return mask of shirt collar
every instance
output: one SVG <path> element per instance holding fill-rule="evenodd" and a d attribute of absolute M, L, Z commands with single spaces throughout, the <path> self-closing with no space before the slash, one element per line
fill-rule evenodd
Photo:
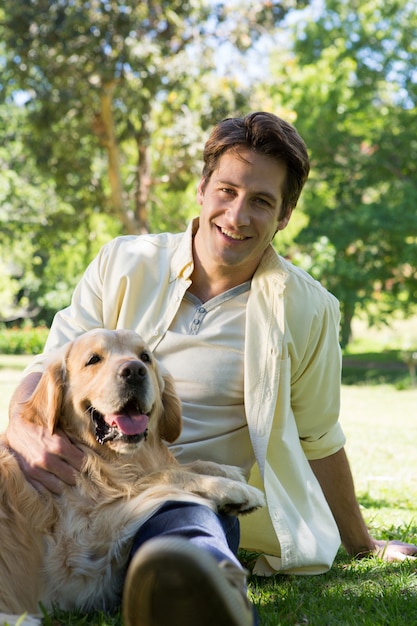
<path fill-rule="evenodd" d="M 194 268 L 194 264 L 192 248 L 192 242 L 199 226 L 199 217 L 195 217 L 191 221 L 182 236 L 179 244 L 173 255 L 170 278 L 171 282 L 179 278 L 189 279 Z M 282 259 L 277 253 L 271 243 L 266 250 L 256 271 L 255 276 L 262 274 L 269 270 L 275 270 L 274 273 L 276 279 L 284 285 L 288 274 Z"/>
<path fill-rule="evenodd" d="M 170 281 L 173 281 L 179 278 L 189 279 L 194 268 L 194 265 L 192 249 L 192 241 L 194 236 L 198 229 L 199 223 L 199 218 L 195 217 L 188 225 L 186 230 L 181 237 L 180 242 L 173 255 L 171 269 Z"/>

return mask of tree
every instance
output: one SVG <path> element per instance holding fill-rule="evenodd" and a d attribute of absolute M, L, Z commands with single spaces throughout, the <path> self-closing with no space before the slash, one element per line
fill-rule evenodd
<path fill-rule="evenodd" d="M 53 166 L 60 194 L 74 185 L 81 189 L 98 174 L 99 192 L 109 198 L 107 208 L 120 219 L 126 232 L 143 232 L 149 229 L 149 200 L 152 186 L 160 179 L 152 170 L 151 142 L 160 116 L 155 113 L 163 102 L 176 118 L 182 117 L 184 104 L 198 81 L 203 84 L 213 70 L 212 53 L 216 42 L 223 36 L 240 49 L 248 48 L 259 35 L 282 19 L 293 2 L 255 2 L 230 4 L 169 0 L 125 1 L 103 0 L 64 2 L 57 0 L 4 0 L 3 37 L 7 47 L 7 75 L 13 84 L 30 96 L 27 105 L 36 133 L 31 147 L 49 171 Z M 161 178 L 171 182 L 182 175 L 172 160 Z M 103 176 L 103 161 L 97 148 L 97 143 L 106 153 L 107 177 Z M 230 87 L 224 101 L 229 103 L 231 91 Z M 78 162 L 85 153 L 86 161 Z M 181 96 L 172 99 L 173 93 Z M 197 126 L 192 131 L 198 135 Z"/>
<path fill-rule="evenodd" d="M 26 142 L 32 131 L 27 122 L 25 109 L 12 103 L 2 103 L 0 107 L 0 132 L 3 141 L 0 147 L 0 294 L 0 322 L 15 323 L 23 319 L 33 318 L 40 322 L 49 323 L 56 309 L 68 304 L 76 280 L 87 263 L 103 242 L 117 232 L 104 217 L 89 211 L 80 211 L 80 207 L 69 204 L 58 195 L 53 177 L 40 172 L 32 155 L 27 151 Z"/>
<path fill-rule="evenodd" d="M 411 4 L 405 0 L 388 3 L 378 0 L 355 2 L 344 0 L 328 0 L 318 18 L 297 23 L 295 42 L 284 67 L 281 58 L 275 62 L 273 98 L 294 114 L 293 119 L 309 146 L 313 167 L 310 181 L 305 189 L 303 207 L 309 221 L 295 239 L 303 254 L 303 262 L 307 269 L 323 282 L 340 299 L 342 315 L 342 344 L 346 345 L 350 339 L 352 317 L 361 310 L 366 312 L 371 322 L 385 320 L 395 310 L 401 309 L 406 315 L 417 302 L 417 270 L 415 260 L 417 237 L 417 168 L 416 163 L 417 141 L 410 129 L 417 126 L 416 97 L 417 48 L 416 44 L 417 16 Z"/>
<path fill-rule="evenodd" d="M 7 141 L 2 161 L 7 164 L 0 177 L 16 176 L 16 184 L 6 200 L 12 208 L 5 219 L 0 258 L 16 257 L 14 245 L 19 241 L 20 260 L 8 282 L 8 301 L 14 312 L 2 319 L 26 315 L 49 321 L 53 310 L 67 304 L 74 283 L 102 240 L 119 233 L 182 228 L 195 209 L 195 185 L 201 169 L 201 152 L 207 130 L 218 118 L 246 110 L 249 90 L 236 79 L 220 76 L 214 71 L 217 46 L 226 41 L 243 55 L 262 34 L 273 29 L 291 7 L 304 4 L 300 1 L 225 3 L 162 1 L 117 1 L 5 0 L 0 8 L 0 39 L 4 48 L 0 97 L 6 104 L 4 129 L 10 127 L 10 120 L 17 114 L 20 121 Z M 13 145 L 19 153 L 19 165 L 7 154 Z"/>

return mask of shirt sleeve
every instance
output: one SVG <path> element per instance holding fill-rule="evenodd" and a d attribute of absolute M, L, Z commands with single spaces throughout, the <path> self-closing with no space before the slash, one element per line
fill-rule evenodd
<path fill-rule="evenodd" d="M 324 289 L 318 293 L 322 296 L 311 303 L 314 312 L 308 322 L 305 331 L 303 347 L 295 350 L 292 356 L 291 402 L 297 424 L 300 442 L 308 460 L 323 458 L 336 452 L 345 445 L 345 437 L 339 421 L 340 404 L 341 370 L 342 361 L 339 340 L 339 327 L 340 315 L 338 301 Z"/>

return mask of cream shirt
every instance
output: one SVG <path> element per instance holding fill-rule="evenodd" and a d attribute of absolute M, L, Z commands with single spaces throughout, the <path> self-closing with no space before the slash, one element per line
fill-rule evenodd
<path fill-rule="evenodd" d="M 257 573 L 280 571 L 299 573 L 320 573 L 330 568 L 340 544 L 338 529 L 320 487 L 307 460 L 326 457 L 338 451 L 346 442 L 339 422 L 341 355 L 338 341 L 339 309 L 337 300 L 310 276 L 281 257 L 269 245 L 252 280 L 246 311 L 244 370 L 244 402 L 248 428 L 256 462 L 249 481 L 264 490 L 268 506 L 241 519 L 241 546 L 265 554 L 257 562 Z M 190 284 L 193 267 L 192 235 L 199 226 L 196 219 L 184 233 L 119 237 L 105 246 L 89 266 L 74 292 L 71 306 L 56 314 L 43 354 L 94 327 L 134 329 L 155 350 L 168 330 Z M 44 355 L 36 359 L 27 371 L 43 371 Z"/>

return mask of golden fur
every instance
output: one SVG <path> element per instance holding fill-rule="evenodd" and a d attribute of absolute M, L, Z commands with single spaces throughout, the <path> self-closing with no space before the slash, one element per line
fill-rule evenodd
<path fill-rule="evenodd" d="M 100 329 L 88 332 L 69 344 L 51 360 L 34 393 L 24 408 L 25 419 L 47 426 L 51 432 L 60 428 L 85 452 L 85 462 L 74 487 L 66 486 L 60 497 L 44 490 L 41 494 L 27 482 L 4 436 L 0 441 L 0 610 L 10 613 L 38 612 L 40 601 L 48 610 L 55 604 L 66 610 L 112 610 L 118 605 L 132 539 L 142 524 L 167 500 L 201 501 L 215 509 L 237 514 L 247 512 L 263 504 L 262 492 L 246 485 L 240 469 L 201 461 L 180 467 L 163 441 L 172 442 L 179 436 L 181 428 L 181 409 L 171 378 L 161 370 L 145 343 L 136 333 L 129 331 L 109 331 Z"/>

